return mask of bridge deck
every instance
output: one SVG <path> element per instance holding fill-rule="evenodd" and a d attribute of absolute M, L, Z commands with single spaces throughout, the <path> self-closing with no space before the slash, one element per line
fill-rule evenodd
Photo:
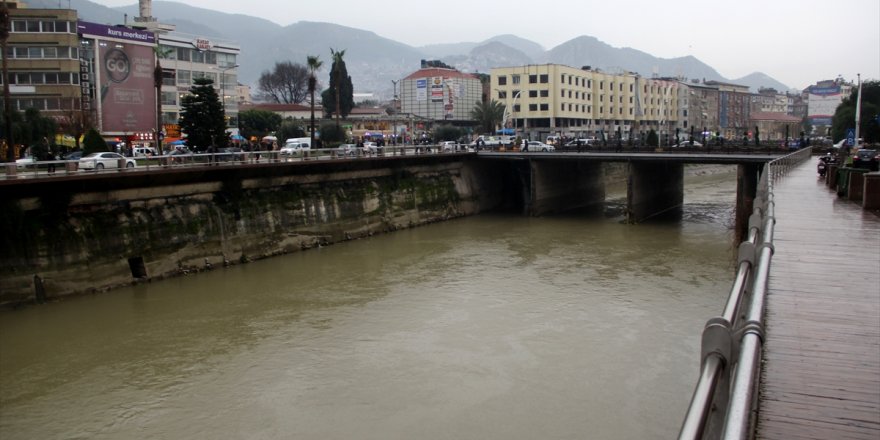
<path fill-rule="evenodd" d="M 758 412 L 757 439 L 880 439 L 880 218 L 862 210 L 859 205 L 839 198 L 815 176 L 815 161 L 808 161 L 778 181 L 774 189 L 776 202 L 775 251 L 772 262 L 766 313 L 767 334 Z"/>

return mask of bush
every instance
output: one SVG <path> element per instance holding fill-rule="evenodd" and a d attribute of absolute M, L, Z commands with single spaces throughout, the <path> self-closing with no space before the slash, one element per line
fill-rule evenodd
<path fill-rule="evenodd" d="M 321 123 L 320 128 L 320 139 L 324 148 L 330 148 L 337 146 L 345 141 L 346 135 L 343 129 L 334 122 L 328 122 Z"/>
<path fill-rule="evenodd" d="M 453 141 L 458 139 L 462 136 L 463 132 L 461 128 L 455 127 L 451 125 L 443 125 L 434 129 L 433 134 L 433 138 L 435 142 L 444 141 Z"/>

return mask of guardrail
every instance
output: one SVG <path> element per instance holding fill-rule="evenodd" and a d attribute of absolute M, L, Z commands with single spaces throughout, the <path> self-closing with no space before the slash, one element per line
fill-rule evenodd
<path fill-rule="evenodd" d="M 102 169 L 94 168 L 88 170 L 79 168 L 80 160 L 59 160 L 30 162 L 26 164 L 5 163 L 5 172 L 1 177 L 6 179 L 27 178 L 41 178 L 70 175 L 96 174 L 206 166 L 225 166 L 321 160 L 354 159 L 374 157 L 431 154 L 443 154 L 468 151 L 467 146 L 459 145 L 452 148 L 444 148 L 438 145 L 403 145 L 399 146 L 386 146 L 373 150 L 331 148 L 306 150 L 293 154 L 283 154 L 279 151 L 249 151 L 214 153 L 178 153 L 159 156 L 150 156 L 126 157 L 127 160 L 136 160 L 137 166 L 133 168 L 106 166 Z"/>
<path fill-rule="evenodd" d="M 773 253 L 774 213 L 773 184 L 794 166 L 810 158 L 812 148 L 806 148 L 767 163 L 761 173 L 746 240 L 739 245 L 737 273 L 722 315 L 707 320 L 702 336 L 701 372 L 679 435 L 679 440 L 713 439 L 740 440 L 751 438 L 754 425 L 756 390 L 764 333 L 763 316 L 770 265 Z"/>

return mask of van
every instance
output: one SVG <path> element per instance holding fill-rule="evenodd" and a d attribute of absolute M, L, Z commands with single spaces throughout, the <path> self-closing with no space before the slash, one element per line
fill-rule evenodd
<path fill-rule="evenodd" d="M 132 152 L 133 157 L 149 157 L 156 156 L 157 154 L 156 150 L 151 147 L 135 147 Z"/>
<path fill-rule="evenodd" d="M 311 147 L 311 138 L 309 137 L 301 137 L 297 138 L 292 138 L 286 139 L 286 140 L 283 147 L 293 146 L 295 144 L 304 144 L 302 143 L 308 144 L 309 148 Z"/>

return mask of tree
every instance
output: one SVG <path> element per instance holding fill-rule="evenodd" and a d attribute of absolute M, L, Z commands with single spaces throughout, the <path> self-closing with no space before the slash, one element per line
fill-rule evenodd
<path fill-rule="evenodd" d="M 346 136 L 342 127 L 334 123 L 328 121 L 320 125 L 321 142 L 322 142 L 324 148 L 332 148 L 337 146 L 345 140 Z"/>
<path fill-rule="evenodd" d="M 322 102 L 325 113 L 329 115 L 336 114 L 336 124 L 339 125 L 340 117 L 346 117 L 354 106 L 353 95 L 353 87 L 350 75 L 348 75 L 344 59 L 345 50 L 337 51 L 331 48 L 331 52 L 333 60 L 330 75 L 329 88 L 322 93 Z"/>
<path fill-rule="evenodd" d="M 276 136 L 280 143 L 289 138 L 294 138 L 305 137 L 305 131 L 299 122 L 289 118 L 281 122 L 280 126 L 276 132 Z"/>
<path fill-rule="evenodd" d="M 2 66 L 3 90 L 4 112 L 4 135 L 7 146 L 6 159 L 8 162 L 12 162 L 16 159 L 15 155 L 14 140 L 12 124 L 13 112 L 11 104 L 8 69 L 8 55 L 7 44 L 10 28 L 9 12 L 5 0 L 0 5 L 0 50 L 2 50 Z"/>
<path fill-rule="evenodd" d="M 651 147 L 658 147 L 659 145 L 659 139 L 658 135 L 654 129 L 651 129 L 648 134 L 646 140 L 646 144 Z"/>
<path fill-rule="evenodd" d="M 754 137 L 755 147 L 760 146 L 760 140 L 759 129 L 757 125 L 755 128 Z"/>
<path fill-rule="evenodd" d="M 476 121 L 483 133 L 492 133 L 503 121 L 505 110 L 505 105 L 495 100 L 487 101 L 484 100 L 476 104 L 471 113 L 472 119 Z"/>
<path fill-rule="evenodd" d="M 446 124 L 435 128 L 433 131 L 433 139 L 436 141 L 454 141 L 459 139 L 462 135 L 462 131 L 460 128 L 450 125 Z"/>
<path fill-rule="evenodd" d="M 307 56 L 307 63 L 309 70 L 308 88 L 310 95 L 310 107 L 311 109 L 310 130 L 311 145 L 315 145 L 315 92 L 317 88 L 317 83 L 316 72 L 322 67 L 323 63 L 318 56 L 311 56 Z"/>
<path fill-rule="evenodd" d="M 306 100 L 309 80 L 309 72 L 306 67 L 300 64 L 284 61 L 286 62 L 276 62 L 273 71 L 264 71 L 261 75 L 258 81 L 258 96 L 262 99 L 276 103 L 293 104 L 301 103 Z"/>
<path fill-rule="evenodd" d="M 871 143 L 880 142 L 880 123 L 877 119 L 880 114 L 880 81 L 873 80 L 862 83 L 862 93 L 860 123 L 859 136 L 864 139 L 864 143 Z M 857 103 L 858 89 L 856 86 L 849 97 L 845 98 L 837 108 L 832 120 L 832 139 L 845 139 L 847 129 L 855 128 L 855 110 Z"/>
<path fill-rule="evenodd" d="M 227 146 L 229 141 L 229 135 L 226 131 L 225 113 L 217 92 L 213 86 L 214 80 L 207 78 L 195 78 L 189 94 L 182 97 L 179 124 L 182 132 L 187 133 L 186 144 L 195 151 L 204 151 L 211 147 L 223 148 Z"/>
<path fill-rule="evenodd" d="M 83 156 L 96 152 L 107 151 L 108 149 L 107 144 L 98 132 L 93 128 L 87 131 L 84 137 L 83 144 Z"/>
<path fill-rule="evenodd" d="M 261 138 L 278 130 L 282 122 L 282 118 L 279 114 L 265 110 L 254 109 L 243 111 L 239 113 L 239 128 L 240 134 L 246 138 L 256 137 Z"/>

